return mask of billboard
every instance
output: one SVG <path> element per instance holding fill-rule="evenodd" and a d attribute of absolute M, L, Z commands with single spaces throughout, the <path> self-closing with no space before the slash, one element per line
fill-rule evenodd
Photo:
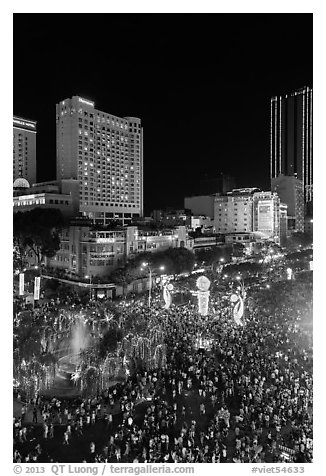
<path fill-rule="evenodd" d="M 258 205 L 258 230 L 261 231 L 273 231 L 273 211 L 272 204 L 266 204 L 266 202 L 259 202 Z"/>

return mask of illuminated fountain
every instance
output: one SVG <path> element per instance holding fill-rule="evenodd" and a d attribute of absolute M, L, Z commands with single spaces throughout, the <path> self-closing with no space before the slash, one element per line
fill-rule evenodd
<path fill-rule="evenodd" d="M 77 316 L 77 318 L 71 329 L 71 350 L 73 355 L 79 354 L 79 353 L 87 348 L 89 344 L 89 331 L 85 323 L 83 316 Z"/>

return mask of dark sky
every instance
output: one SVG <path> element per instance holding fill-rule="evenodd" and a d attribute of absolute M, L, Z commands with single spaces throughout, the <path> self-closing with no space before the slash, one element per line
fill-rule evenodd
<path fill-rule="evenodd" d="M 119 116 L 136 116 L 141 118 L 144 129 L 144 197 L 146 215 L 151 209 L 169 206 L 183 207 L 183 197 L 197 191 L 199 176 L 222 171 L 236 176 L 238 186 L 256 186 L 269 189 L 269 116 L 271 96 L 289 92 L 305 85 L 312 86 L 312 14 L 105 14 L 14 14 L 14 113 L 38 121 L 37 149 L 38 181 L 55 179 L 55 104 L 61 100 L 77 95 L 93 100 L 97 109 Z"/>

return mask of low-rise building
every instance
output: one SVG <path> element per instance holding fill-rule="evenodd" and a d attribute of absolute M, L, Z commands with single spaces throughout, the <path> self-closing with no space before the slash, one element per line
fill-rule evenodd
<path fill-rule="evenodd" d="M 13 212 L 22 212 L 29 211 L 35 208 L 48 208 L 59 209 L 66 217 L 72 217 L 79 213 L 79 185 L 77 180 L 67 180 L 46 182 L 34 184 L 31 187 L 25 179 L 18 179 L 14 182 L 13 199 Z"/>
<path fill-rule="evenodd" d="M 287 213 L 287 208 L 285 204 L 281 204 L 280 199 L 277 194 L 269 191 L 263 192 L 256 188 L 243 188 L 241 189 L 235 189 L 225 195 L 215 196 L 214 205 L 214 227 L 215 233 L 223 234 L 226 236 L 232 234 L 239 237 L 246 236 L 241 234 L 246 234 L 255 233 L 256 239 L 261 240 L 272 240 L 280 244 L 282 233 L 282 239 L 286 237 L 287 229 L 286 219 Z"/>
<path fill-rule="evenodd" d="M 88 223 L 75 222 L 62 232 L 60 249 L 54 258 L 46 259 L 46 264 L 51 267 L 64 269 L 70 274 L 83 277 L 88 276 L 106 276 L 116 268 L 125 264 L 127 259 L 141 252 L 153 252 L 173 247 L 186 247 L 192 250 L 193 240 L 189 238 L 185 227 L 180 225 L 174 229 L 156 230 L 142 229 L 136 226 L 123 227 L 112 230 L 97 230 Z"/>

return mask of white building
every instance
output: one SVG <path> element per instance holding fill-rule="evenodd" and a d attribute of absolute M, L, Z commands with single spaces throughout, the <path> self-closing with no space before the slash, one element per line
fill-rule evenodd
<path fill-rule="evenodd" d="M 97 223 L 104 224 L 109 220 L 118 220 L 123 224 L 130 223 L 133 217 L 143 216 L 143 131 L 140 118 L 128 117 L 121 118 L 96 109 L 94 102 L 74 95 L 71 99 L 66 99 L 57 104 L 56 109 L 57 141 L 57 180 L 66 179 L 78 179 L 79 183 L 80 212 Z"/>
<path fill-rule="evenodd" d="M 241 238 L 247 234 L 254 233 L 257 239 L 269 239 L 278 243 L 280 242 L 281 232 L 284 233 L 284 216 L 286 216 L 286 206 L 280 203 L 280 199 L 276 193 L 270 192 L 262 192 L 255 188 L 245 188 L 241 189 L 236 189 L 222 196 L 216 196 L 214 206 L 214 225 L 215 233 L 236 235 Z M 281 215 L 283 220 L 281 227 Z"/>
<path fill-rule="evenodd" d="M 22 212 L 29 211 L 35 208 L 42 208 L 59 209 L 64 216 L 71 217 L 76 216 L 79 211 L 79 184 L 77 180 L 70 180 L 52 181 L 33 184 L 33 186 L 29 186 L 29 183 L 23 179 L 16 179 L 14 183 L 13 200 L 13 212 Z"/>
<path fill-rule="evenodd" d="M 235 189 L 223 196 L 216 196 L 214 206 L 214 224 L 215 232 L 224 234 L 227 233 L 247 233 L 253 231 L 253 193 L 259 189 L 254 188 L 246 188 L 242 189 Z"/>

